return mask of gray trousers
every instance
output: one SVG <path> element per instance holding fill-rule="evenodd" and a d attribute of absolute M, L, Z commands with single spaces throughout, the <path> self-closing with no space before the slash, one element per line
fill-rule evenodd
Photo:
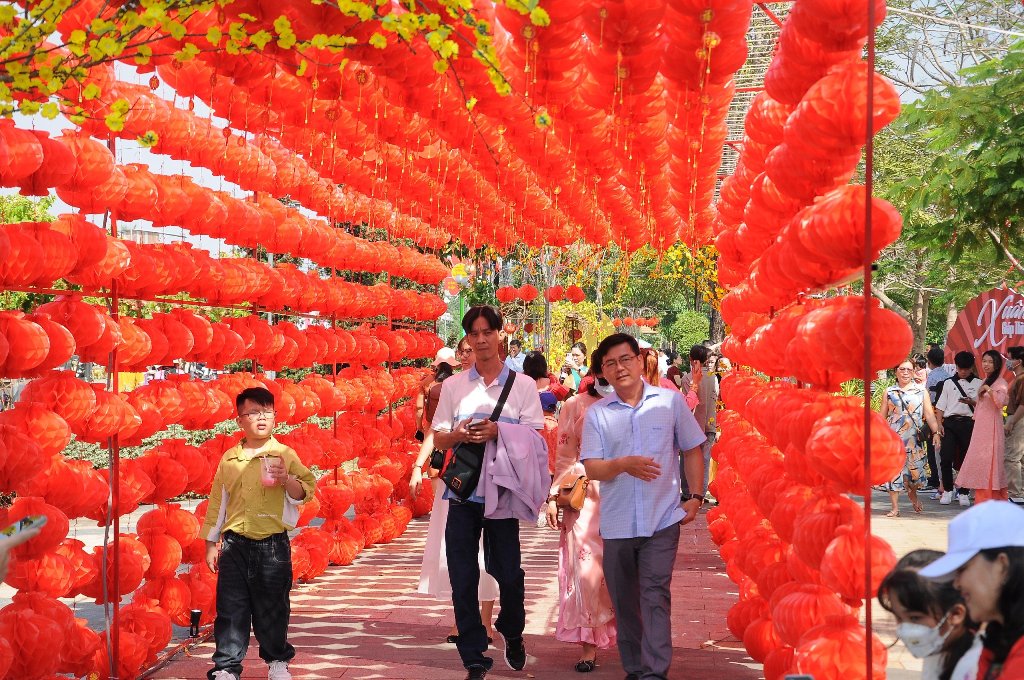
<path fill-rule="evenodd" d="M 621 662 L 626 673 L 642 680 L 667 680 L 672 654 L 670 585 L 679 542 L 680 526 L 677 522 L 648 538 L 604 539 L 604 573 L 616 617 L 617 641 Z"/>
<path fill-rule="evenodd" d="M 1005 468 L 1008 484 L 1008 494 L 1010 498 L 1024 497 L 1024 480 L 1022 480 L 1022 468 L 1024 468 L 1024 422 L 1018 422 L 1009 435 L 1006 435 L 1004 456 Z"/>

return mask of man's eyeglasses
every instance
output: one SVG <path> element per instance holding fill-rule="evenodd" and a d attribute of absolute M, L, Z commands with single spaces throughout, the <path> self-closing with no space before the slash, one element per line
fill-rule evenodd
<path fill-rule="evenodd" d="M 262 418 L 269 420 L 274 418 L 277 413 L 273 409 L 268 411 L 260 411 L 241 414 L 239 416 L 251 421 L 256 421 Z"/>
<path fill-rule="evenodd" d="M 639 355 L 629 355 L 618 359 L 606 360 L 601 365 L 603 370 L 607 371 L 617 369 L 620 365 L 624 368 L 628 367 L 633 362 L 639 358 Z"/>
<path fill-rule="evenodd" d="M 472 348 L 466 348 L 457 351 L 457 354 L 462 355 L 470 354 L 474 352 Z"/>

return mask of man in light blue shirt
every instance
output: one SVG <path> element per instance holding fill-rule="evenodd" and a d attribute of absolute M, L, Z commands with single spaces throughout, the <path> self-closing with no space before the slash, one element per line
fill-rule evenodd
<path fill-rule="evenodd" d="M 504 365 L 513 371 L 520 373 L 524 372 L 524 365 L 525 355 L 522 351 L 522 345 L 520 340 L 516 339 L 512 339 L 509 343 L 509 352 L 504 361 Z"/>
<path fill-rule="evenodd" d="M 680 475 L 679 452 L 683 451 L 685 475 L 690 479 L 702 479 L 704 464 L 701 447 L 706 438 L 678 391 L 648 385 L 643 379 L 636 338 L 625 334 L 614 334 L 604 339 L 595 351 L 592 370 L 598 371 L 616 390 L 587 411 L 581 442 L 581 455 L 588 477 L 601 482 L 600 532 L 604 541 L 603 570 L 616 614 L 618 647 L 627 680 L 667 679 L 672 653 L 670 584 L 679 542 L 680 525 L 694 521 L 703 497 L 695 493 L 679 502 Z"/>

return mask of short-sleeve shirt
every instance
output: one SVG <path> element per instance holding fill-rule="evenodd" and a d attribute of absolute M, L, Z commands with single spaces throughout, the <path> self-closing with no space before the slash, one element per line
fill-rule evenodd
<path fill-rule="evenodd" d="M 494 381 L 488 385 L 474 366 L 467 370 L 454 375 L 443 382 L 439 401 L 430 427 L 437 432 L 451 432 L 462 420 L 490 418 L 510 373 L 508 366 L 504 366 Z M 521 374 L 514 381 L 512 388 L 497 422 L 523 424 L 537 430 L 544 429 L 544 418 L 535 381 Z M 467 500 L 481 503 L 485 501 L 476 489 Z M 444 498 L 452 498 L 450 490 L 446 490 Z"/>
<path fill-rule="evenodd" d="M 943 386 L 941 394 L 935 408 L 942 411 L 944 419 L 955 416 L 974 417 L 970 406 L 959 401 L 963 396 L 954 383 L 957 382 L 963 389 L 967 397 L 976 400 L 978 391 L 984 382 L 979 378 L 967 380 L 959 379 L 955 374 Z"/>
<path fill-rule="evenodd" d="M 938 384 L 956 374 L 955 365 L 943 365 L 935 368 L 929 371 L 925 383 L 929 393 L 933 405 L 938 403 Z"/>
<path fill-rule="evenodd" d="M 680 521 L 685 516 L 680 504 L 680 483 L 679 454 L 701 445 L 707 438 L 678 391 L 645 384 L 641 401 L 634 407 L 620 400 L 615 393 L 594 404 L 587 412 L 583 429 L 580 459 L 612 460 L 626 456 L 641 455 L 653 458 L 660 466 L 661 476 L 647 483 L 625 473 L 601 482 L 600 532 L 604 539 L 647 537 Z"/>

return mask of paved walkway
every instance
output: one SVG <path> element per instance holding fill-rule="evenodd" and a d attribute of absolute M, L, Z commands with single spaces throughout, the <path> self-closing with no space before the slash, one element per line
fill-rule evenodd
<path fill-rule="evenodd" d="M 439 602 L 415 593 L 427 525 L 426 517 L 412 522 L 404 535 L 392 543 L 367 550 L 349 567 L 332 567 L 314 582 L 295 587 L 292 597 L 293 609 L 290 638 L 298 653 L 290 668 L 297 679 L 335 678 L 416 680 L 460 679 L 466 676 L 454 647 L 443 640 L 453 622 L 450 602 Z M 674 667 L 692 678 L 759 679 L 760 667 L 746 657 L 741 644 L 731 637 L 725 625 L 726 613 L 738 595 L 710 541 L 703 516 L 683 531 L 673 584 L 673 611 Z M 557 532 L 524 524 L 521 531 L 528 598 L 526 644 L 530 658 L 524 673 L 511 672 L 504 665 L 500 650 L 492 650 L 496 664 L 489 677 L 522 677 L 551 680 L 573 677 L 578 647 L 555 642 L 553 633 L 557 611 Z M 198 679 L 204 677 L 213 651 L 212 641 L 196 647 L 189 656 L 180 655 L 152 678 Z M 623 678 L 623 672 L 615 650 L 600 651 L 597 670 L 588 676 L 597 679 Z M 254 640 L 248 654 L 243 678 L 266 678 L 266 666 L 259 660 Z"/>
<path fill-rule="evenodd" d="M 297 586 L 292 592 L 293 611 L 290 637 L 298 653 L 291 670 L 298 680 L 327 678 L 424 680 L 464 678 L 455 647 L 442 641 L 453 622 L 450 603 L 438 602 L 415 593 L 428 521 L 423 518 L 413 521 L 404 535 L 392 543 L 367 550 L 349 567 L 332 567 L 314 582 Z M 761 678 L 760 666 L 746 656 L 742 646 L 726 629 L 726 613 L 738 596 L 707 533 L 704 512 L 693 525 L 683 528 L 673 584 L 674 676 L 687 678 L 743 680 Z M 514 673 L 504 666 L 500 650 L 491 650 L 496 663 L 489 677 L 552 679 L 572 678 L 578 648 L 553 640 L 556 613 L 557 533 L 523 524 L 522 537 L 528 599 L 526 643 L 530 658 L 524 673 Z M 902 518 L 884 518 L 889 503 L 885 494 L 874 494 L 874 531 L 890 541 L 899 556 L 919 547 L 945 549 L 945 525 L 962 508 L 925 500 L 925 513 L 916 516 L 906 502 Z M 212 641 L 195 647 L 189 656 L 181 654 L 151 677 L 166 679 L 203 679 L 213 649 Z M 919 677 L 920 664 L 900 644 L 890 649 L 888 677 L 893 680 Z M 599 668 L 590 676 L 597 680 L 624 677 L 615 649 L 599 653 Z M 893 618 L 874 603 L 875 629 L 887 644 L 895 640 Z M 266 678 L 266 666 L 259 660 L 254 640 L 248 655 L 243 678 Z"/>

